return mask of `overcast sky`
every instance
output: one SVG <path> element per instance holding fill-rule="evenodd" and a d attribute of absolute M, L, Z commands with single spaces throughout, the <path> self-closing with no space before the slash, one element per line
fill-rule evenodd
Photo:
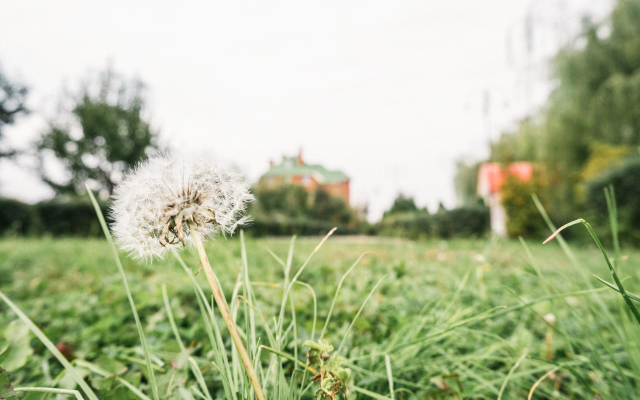
<path fill-rule="evenodd" d="M 600 20 L 610 7 L 611 0 L 445 0 L 404 2 L 356 1 L 207 2 L 125 1 L 94 2 L 78 1 L 36 1 L 2 2 L 3 21 L 0 25 L 0 67 L 10 79 L 30 86 L 29 104 L 34 113 L 5 130 L 7 144 L 24 147 L 37 138 L 54 113 L 64 88 L 75 91 L 83 79 L 104 69 L 110 61 L 115 70 L 131 77 L 136 76 L 147 84 L 148 114 L 153 126 L 161 132 L 161 142 L 183 151 L 207 149 L 220 159 L 240 166 L 253 181 L 268 169 L 269 160 L 279 160 L 283 154 L 294 155 L 302 148 L 305 161 L 344 171 L 351 179 L 353 205 L 369 205 L 370 219 L 377 220 L 399 192 L 414 196 L 419 206 L 428 206 L 433 212 L 441 200 L 448 208 L 456 205 L 453 181 L 456 159 L 478 160 L 488 154 L 487 141 L 527 111 L 541 104 L 549 90 L 547 59 L 561 44 L 570 41 L 580 27 L 580 16 L 588 11 Z M 32 202 L 52 196 L 51 191 L 26 169 L 4 162 L 0 163 L 0 194 Z"/>

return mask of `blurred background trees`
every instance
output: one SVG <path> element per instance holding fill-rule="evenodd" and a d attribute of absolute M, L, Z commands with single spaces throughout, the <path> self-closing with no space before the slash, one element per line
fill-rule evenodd
<path fill-rule="evenodd" d="M 364 211 L 349 206 L 342 198 L 332 195 L 321 186 L 311 191 L 299 184 L 284 184 L 271 187 L 257 184 L 252 190 L 256 198 L 255 202 L 251 204 L 249 212 L 254 220 L 249 230 L 257 235 L 272 234 L 323 234 L 334 227 L 338 227 L 341 233 L 357 233 L 366 228 L 367 224 L 365 218 Z"/>
<path fill-rule="evenodd" d="M 625 201 L 626 210 L 630 203 L 626 194 L 635 178 L 635 161 L 640 143 L 640 0 L 619 0 L 609 19 L 599 25 L 585 19 L 583 33 L 570 45 L 560 51 L 553 61 L 553 78 L 558 83 L 542 110 L 521 120 L 513 132 L 505 132 L 492 145 L 489 161 L 503 163 L 526 161 L 538 166 L 538 179 L 546 183 L 535 182 L 527 188 L 510 181 L 506 182 L 507 196 L 502 202 L 506 206 L 511 235 L 530 234 L 540 228 L 528 219 L 540 219 L 530 199 L 526 203 L 528 212 L 517 206 L 525 192 L 536 191 L 543 199 L 553 220 L 560 224 L 581 216 L 595 216 L 600 219 L 606 212 L 602 188 L 610 184 L 620 193 L 619 201 Z M 469 166 L 463 164 L 458 167 L 458 180 L 469 188 Z"/>
<path fill-rule="evenodd" d="M 78 93 L 66 95 L 58 115 L 50 122 L 49 127 L 37 142 L 36 146 L 40 161 L 38 170 L 42 180 L 52 187 L 58 195 L 73 196 L 84 193 L 85 181 L 94 190 L 98 191 L 103 199 L 114 193 L 112 192 L 125 171 L 148 157 L 151 152 L 157 149 L 157 133 L 151 127 L 144 115 L 145 108 L 144 85 L 139 79 L 127 79 L 109 68 L 87 81 Z M 47 157 L 51 155 L 57 159 L 63 170 L 62 177 L 53 175 Z"/>
<path fill-rule="evenodd" d="M 27 87 L 9 80 L 0 69 L 0 142 L 3 137 L 3 127 L 14 123 L 17 117 L 22 114 L 26 114 L 28 111 L 25 104 L 28 91 Z M 0 148 L 0 158 L 9 157 L 16 155 L 16 150 L 12 149 L 4 149 Z"/>

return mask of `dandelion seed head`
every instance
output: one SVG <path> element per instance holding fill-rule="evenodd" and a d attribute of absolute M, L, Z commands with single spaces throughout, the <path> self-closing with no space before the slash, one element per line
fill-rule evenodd
<path fill-rule="evenodd" d="M 219 233 L 225 235 L 233 233 L 237 227 L 246 224 L 251 219 L 247 216 L 243 216 L 247 203 L 253 199 L 245 179 L 237 172 L 220 168 L 207 157 L 190 157 L 165 154 L 150 159 L 140 164 L 131 172 L 127 174 L 115 191 L 114 202 L 110 212 L 113 219 L 112 230 L 116 243 L 120 249 L 129 253 L 132 258 L 149 261 L 155 257 L 163 258 L 169 250 L 180 249 L 194 244 L 192 234 L 197 233 L 203 238 L 214 237 Z"/>

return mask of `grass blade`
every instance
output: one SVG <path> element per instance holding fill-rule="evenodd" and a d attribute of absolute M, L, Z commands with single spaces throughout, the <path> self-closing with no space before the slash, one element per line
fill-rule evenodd
<path fill-rule="evenodd" d="M 610 288 L 620 293 L 620 289 L 616 286 L 597 276 L 598 275 L 592 275 L 601 282 L 606 285 Z M 640 302 L 640 296 L 638 296 L 630 292 L 626 291 L 626 293 L 629 297 L 631 299 L 637 301 L 635 302 Z"/>
<path fill-rule="evenodd" d="M 356 392 L 379 400 L 392 400 L 391 398 L 381 395 L 378 394 L 367 390 L 354 385 L 352 385 L 351 388 L 352 389 Z"/>
<path fill-rule="evenodd" d="M 159 400 L 158 389 L 157 384 L 151 362 L 150 354 L 144 333 L 135 304 L 131 293 L 125 273 L 119 258 L 118 252 L 113 241 L 105 220 L 100 208 L 90 188 L 86 184 L 85 186 L 100 222 L 104 234 L 111 249 L 115 261 L 121 276 L 125 289 L 134 317 L 138 331 L 144 354 L 149 377 L 149 382 L 152 389 L 153 399 Z"/>
<path fill-rule="evenodd" d="M 75 395 L 77 400 L 84 400 L 81 395 L 77 390 L 71 390 L 63 389 L 49 388 L 27 387 L 17 388 L 13 391 L 20 392 L 18 391 L 27 392 L 40 392 L 51 393 L 62 394 Z"/>
<path fill-rule="evenodd" d="M 389 355 L 387 355 L 389 354 L 385 355 L 385 362 L 388 379 L 391 399 L 395 399 L 394 388 L 392 371 L 391 366 L 391 361 Z"/>
<path fill-rule="evenodd" d="M 614 268 L 599 239 L 595 232 L 589 223 L 583 219 L 578 219 L 560 228 L 549 238 L 544 242 L 546 243 L 558 234 L 562 230 L 565 228 L 578 223 L 582 223 L 586 228 L 600 250 L 605 260 L 619 291 L 623 297 L 627 305 L 640 325 L 640 314 L 628 295 L 616 273 Z"/>
<path fill-rule="evenodd" d="M 367 253 L 363 253 L 352 265 L 345 273 L 342 277 L 339 282 L 332 302 L 329 311 L 324 325 L 319 337 L 321 339 L 323 337 L 327 327 L 329 324 L 335 305 L 338 296 L 343 283 L 346 278 L 351 272 L 358 264 L 361 260 Z"/>
<path fill-rule="evenodd" d="M 501 400 L 504 391 L 508 382 L 513 374 L 514 371 L 518 368 L 520 364 L 524 359 L 527 355 L 527 351 L 525 350 L 521 357 L 520 357 L 514 365 L 509 371 L 502 385 L 498 395 L 497 400 Z"/>
<path fill-rule="evenodd" d="M 181 350 L 182 351 L 186 350 L 184 344 L 179 334 L 173 315 L 170 305 L 169 300 L 166 289 L 166 285 L 163 283 L 162 288 L 164 305 L 170 322 L 171 327 Z M 193 358 L 190 357 L 188 358 L 191 370 L 194 375 L 204 394 L 204 397 L 209 400 L 212 400 L 212 398 L 207 387 L 199 367 Z"/>
<path fill-rule="evenodd" d="M 334 354 L 333 357 L 337 358 L 339 355 L 345 344 L 350 332 L 359 316 L 364 308 L 366 304 L 378 287 L 386 277 L 386 275 L 380 279 L 370 292 L 361 306 L 346 332 L 340 345 L 337 350 Z"/>

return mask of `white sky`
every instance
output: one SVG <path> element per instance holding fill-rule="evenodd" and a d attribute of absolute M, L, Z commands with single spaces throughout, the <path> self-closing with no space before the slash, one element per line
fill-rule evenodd
<path fill-rule="evenodd" d="M 486 139 L 543 101 L 549 89 L 546 60 L 580 28 L 580 17 L 587 9 L 599 18 L 610 8 L 610 0 L 455 0 L 399 2 L 395 1 L 334 1 L 228 2 L 106 1 L 3 2 L 0 29 L 0 65 L 10 80 L 23 82 L 31 88 L 29 103 L 34 113 L 5 130 L 5 144 L 25 147 L 37 138 L 53 115 L 64 88 L 76 91 L 82 79 L 105 68 L 110 60 L 116 71 L 142 79 L 148 86 L 148 111 L 153 126 L 160 130 L 162 142 L 183 151 L 207 149 L 226 162 L 237 164 L 254 180 L 267 170 L 269 159 L 278 160 L 284 154 L 296 154 L 301 147 L 306 161 L 345 171 L 351 178 L 352 204 L 369 204 L 369 219 L 377 220 L 399 192 L 414 196 L 418 204 L 434 211 L 441 200 L 448 207 L 456 205 L 453 181 L 455 159 L 477 160 L 488 154 Z M 30 160 L 23 158 L 21 168 L 5 161 L 0 164 L 0 195 L 34 202 L 53 195 L 26 167 Z M 526 15 L 534 29 L 533 51 L 525 52 Z M 484 92 L 490 93 L 489 120 L 483 117 Z"/>

